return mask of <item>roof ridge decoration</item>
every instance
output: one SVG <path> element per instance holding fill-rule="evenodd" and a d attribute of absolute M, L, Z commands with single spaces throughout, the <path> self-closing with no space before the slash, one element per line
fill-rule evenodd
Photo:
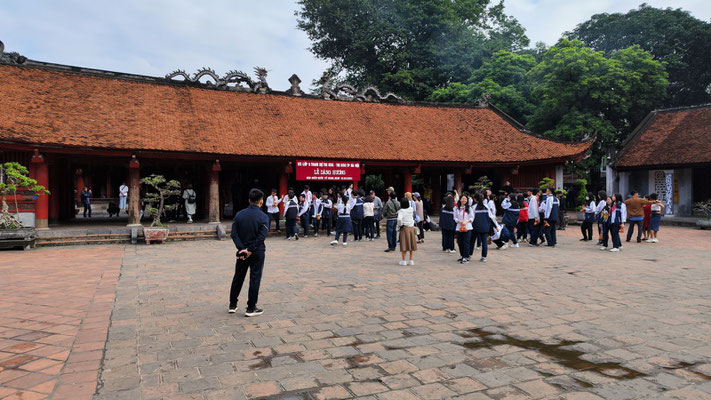
<path fill-rule="evenodd" d="M 323 85 L 320 92 L 321 98 L 328 100 L 357 101 L 360 102 L 376 102 L 399 103 L 406 103 L 406 101 L 392 92 L 387 92 L 383 97 L 377 87 L 370 85 L 359 91 L 353 86 L 349 84 L 332 85 L 333 76 L 325 76 L 323 79 Z"/>
<path fill-rule="evenodd" d="M 4 51 L 4 43 L 0 40 L 0 60 L 12 64 L 24 64 L 28 58 L 16 52 L 12 52 L 6 53 Z"/>
<path fill-rule="evenodd" d="M 192 77 L 181 68 L 165 75 L 165 79 L 169 81 L 178 82 L 181 80 L 175 78 L 184 78 L 181 81 L 195 84 L 223 90 L 249 92 L 265 94 L 272 92 L 266 80 L 268 72 L 265 68 L 255 66 L 254 70 L 257 77 L 257 81 L 252 80 L 247 74 L 241 71 L 235 70 L 229 71 L 221 78 L 212 68 L 204 67 L 197 70 Z M 199 81 L 207 76 L 210 80 L 204 83 Z"/>

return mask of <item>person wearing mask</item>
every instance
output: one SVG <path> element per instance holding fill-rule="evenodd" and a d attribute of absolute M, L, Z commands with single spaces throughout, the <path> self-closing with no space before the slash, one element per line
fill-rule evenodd
<path fill-rule="evenodd" d="M 282 200 L 277 195 L 277 190 L 272 188 L 271 194 L 266 200 L 267 211 L 270 221 L 269 227 L 271 231 L 271 220 L 275 221 L 275 226 L 276 232 L 281 233 L 279 222 L 280 218 L 279 214 L 279 205 Z"/>
<path fill-rule="evenodd" d="M 264 311 L 257 307 L 259 291 L 265 259 L 266 248 L 264 241 L 269 231 L 269 218 L 261 209 L 263 203 L 264 193 L 258 189 L 252 189 L 249 193 L 249 206 L 237 213 L 232 223 L 231 237 L 237 249 L 235 271 L 232 281 L 229 299 L 229 313 L 236 313 L 238 300 L 248 269 L 250 273 L 250 279 L 247 304 L 245 316 L 250 317 L 261 315 Z"/>
<path fill-rule="evenodd" d="M 400 203 L 397 199 L 397 195 L 394 191 L 390 191 L 389 198 L 384 207 L 383 215 L 386 220 L 386 232 L 388 247 L 384 252 L 390 252 L 395 251 L 397 243 L 397 222 L 398 212 L 400 208 Z"/>
<path fill-rule="evenodd" d="M 400 199 L 400 208 L 397 214 L 397 226 L 399 233 L 400 249 L 402 258 L 398 265 L 414 265 L 414 252 L 417 251 L 417 239 L 415 231 L 415 222 L 411 208 L 410 202 L 407 198 Z M 406 261 L 406 256 L 409 251 L 409 261 Z"/>
<path fill-rule="evenodd" d="M 377 195 L 376 197 L 375 191 L 371 190 L 370 192 L 370 196 L 373 201 L 374 207 L 374 221 L 375 235 L 375 239 L 380 239 L 380 222 L 382 218 L 383 212 L 383 203 L 381 199 Z"/>
<path fill-rule="evenodd" d="M 448 195 L 444 200 L 440 215 L 440 225 L 442 236 L 442 251 L 451 253 L 455 252 L 454 246 L 455 232 L 457 227 L 455 221 L 455 205 L 453 196 Z"/>

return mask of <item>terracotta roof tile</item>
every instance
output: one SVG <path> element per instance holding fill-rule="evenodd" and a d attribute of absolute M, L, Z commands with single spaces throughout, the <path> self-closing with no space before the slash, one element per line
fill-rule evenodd
<path fill-rule="evenodd" d="M 622 150 L 616 164 L 618 168 L 628 168 L 650 166 L 669 166 L 691 164 L 711 163 L 711 105 L 696 107 L 692 107 L 681 109 L 654 111 L 640 126 Z"/>
<path fill-rule="evenodd" d="M 580 157 L 591 143 L 565 144 L 548 141 L 521 131 L 492 109 L 331 101 L 276 95 L 262 95 L 98 77 L 80 73 L 54 71 L 37 68 L 0 65 L 0 140 L 25 143 L 113 149 L 169 151 L 237 155 L 359 159 L 368 160 L 451 161 L 478 163 L 497 162 L 521 162 L 551 159 L 570 159 Z"/>

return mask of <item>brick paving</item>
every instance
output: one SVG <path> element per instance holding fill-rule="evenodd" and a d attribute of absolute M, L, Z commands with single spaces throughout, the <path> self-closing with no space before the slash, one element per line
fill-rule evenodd
<path fill-rule="evenodd" d="M 39 249 L 28 252 L 13 252 L 5 251 L 0 253 L 0 398 L 16 399 L 43 399 L 49 396 L 54 399 L 91 399 L 94 393 L 108 330 L 123 253 L 122 247 L 108 248 L 71 248 Z"/>
<path fill-rule="evenodd" d="M 489 252 L 488 263 L 457 264 L 455 255 L 438 252 L 439 233 L 429 233 L 412 267 L 397 266 L 398 255 L 382 253 L 384 241 L 352 243 L 346 248 L 329 246 L 325 237 L 294 241 L 271 238 L 260 299 L 265 315 L 253 319 L 227 313 L 227 294 L 233 270 L 234 249 L 230 242 L 206 241 L 147 246 L 76 247 L 24 253 L 53 255 L 53 264 L 38 266 L 34 273 L 18 266 L 38 264 L 20 253 L 3 253 L 0 272 L 12 279 L 0 282 L 0 340 L 7 341 L 8 324 L 29 320 L 29 309 L 48 300 L 29 292 L 42 290 L 63 303 L 52 307 L 82 309 L 74 296 L 81 296 L 83 308 L 109 316 L 118 262 L 122 262 L 99 381 L 82 383 L 82 366 L 60 369 L 38 365 L 44 382 L 75 377 L 76 398 L 96 389 L 95 399 L 234 399 L 257 398 L 302 399 L 569 399 L 711 399 L 711 274 L 709 231 L 664 227 L 658 244 L 627 243 L 621 253 L 602 252 L 595 246 L 578 242 L 577 228 L 560 233 L 560 248 L 523 248 Z M 31 373 L 32 361 L 0 371 L 2 390 Z M 75 344 L 68 357 L 102 350 Z M 79 340 L 83 326 L 74 319 L 76 329 L 65 334 Z M 0 348 L 0 362 L 19 356 Z M 28 334 L 23 341 L 32 345 L 44 340 Z M 55 295 L 69 284 L 71 297 Z M 34 389 L 40 399 L 50 392 Z M 247 302 L 243 292 L 239 309 Z M 56 388 L 54 398 L 63 394 Z"/>

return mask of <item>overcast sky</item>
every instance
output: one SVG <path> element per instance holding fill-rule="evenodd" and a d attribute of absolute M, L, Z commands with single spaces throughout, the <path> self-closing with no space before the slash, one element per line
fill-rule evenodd
<path fill-rule="evenodd" d="M 288 88 L 288 78 L 293 72 L 300 76 L 305 90 L 314 78 L 319 77 L 326 66 L 325 62 L 317 59 L 308 51 L 309 41 L 304 33 L 296 29 L 296 3 L 292 0 L 249 1 L 245 0 L 130 0 L 113 1 L 92 0 L 0 0 L 0 39 L 5 43 L 6 51 L 16 51 L 32 59 L 51 62 L 157 76 L 162 76 L 180 67 L 190 73 L 203 66 L 213 67 L 219 75 L 234 68 L 251 74 L 253 66 L 263 66 L 269 70 L 268 82 L 272 88 L 282 90 Z M 596 13 L 626 11 L 639 5 L 643 0 L 505 0 L 506 12 L 518 19 L 526 29 L 532 45 L 539 40 L 552 46 L 563 33 Z M 650 5 L 661 7 L 679 7 L 691 11 L 696 18 L 711 21 L 711 0 L 646 0 Z"/>

